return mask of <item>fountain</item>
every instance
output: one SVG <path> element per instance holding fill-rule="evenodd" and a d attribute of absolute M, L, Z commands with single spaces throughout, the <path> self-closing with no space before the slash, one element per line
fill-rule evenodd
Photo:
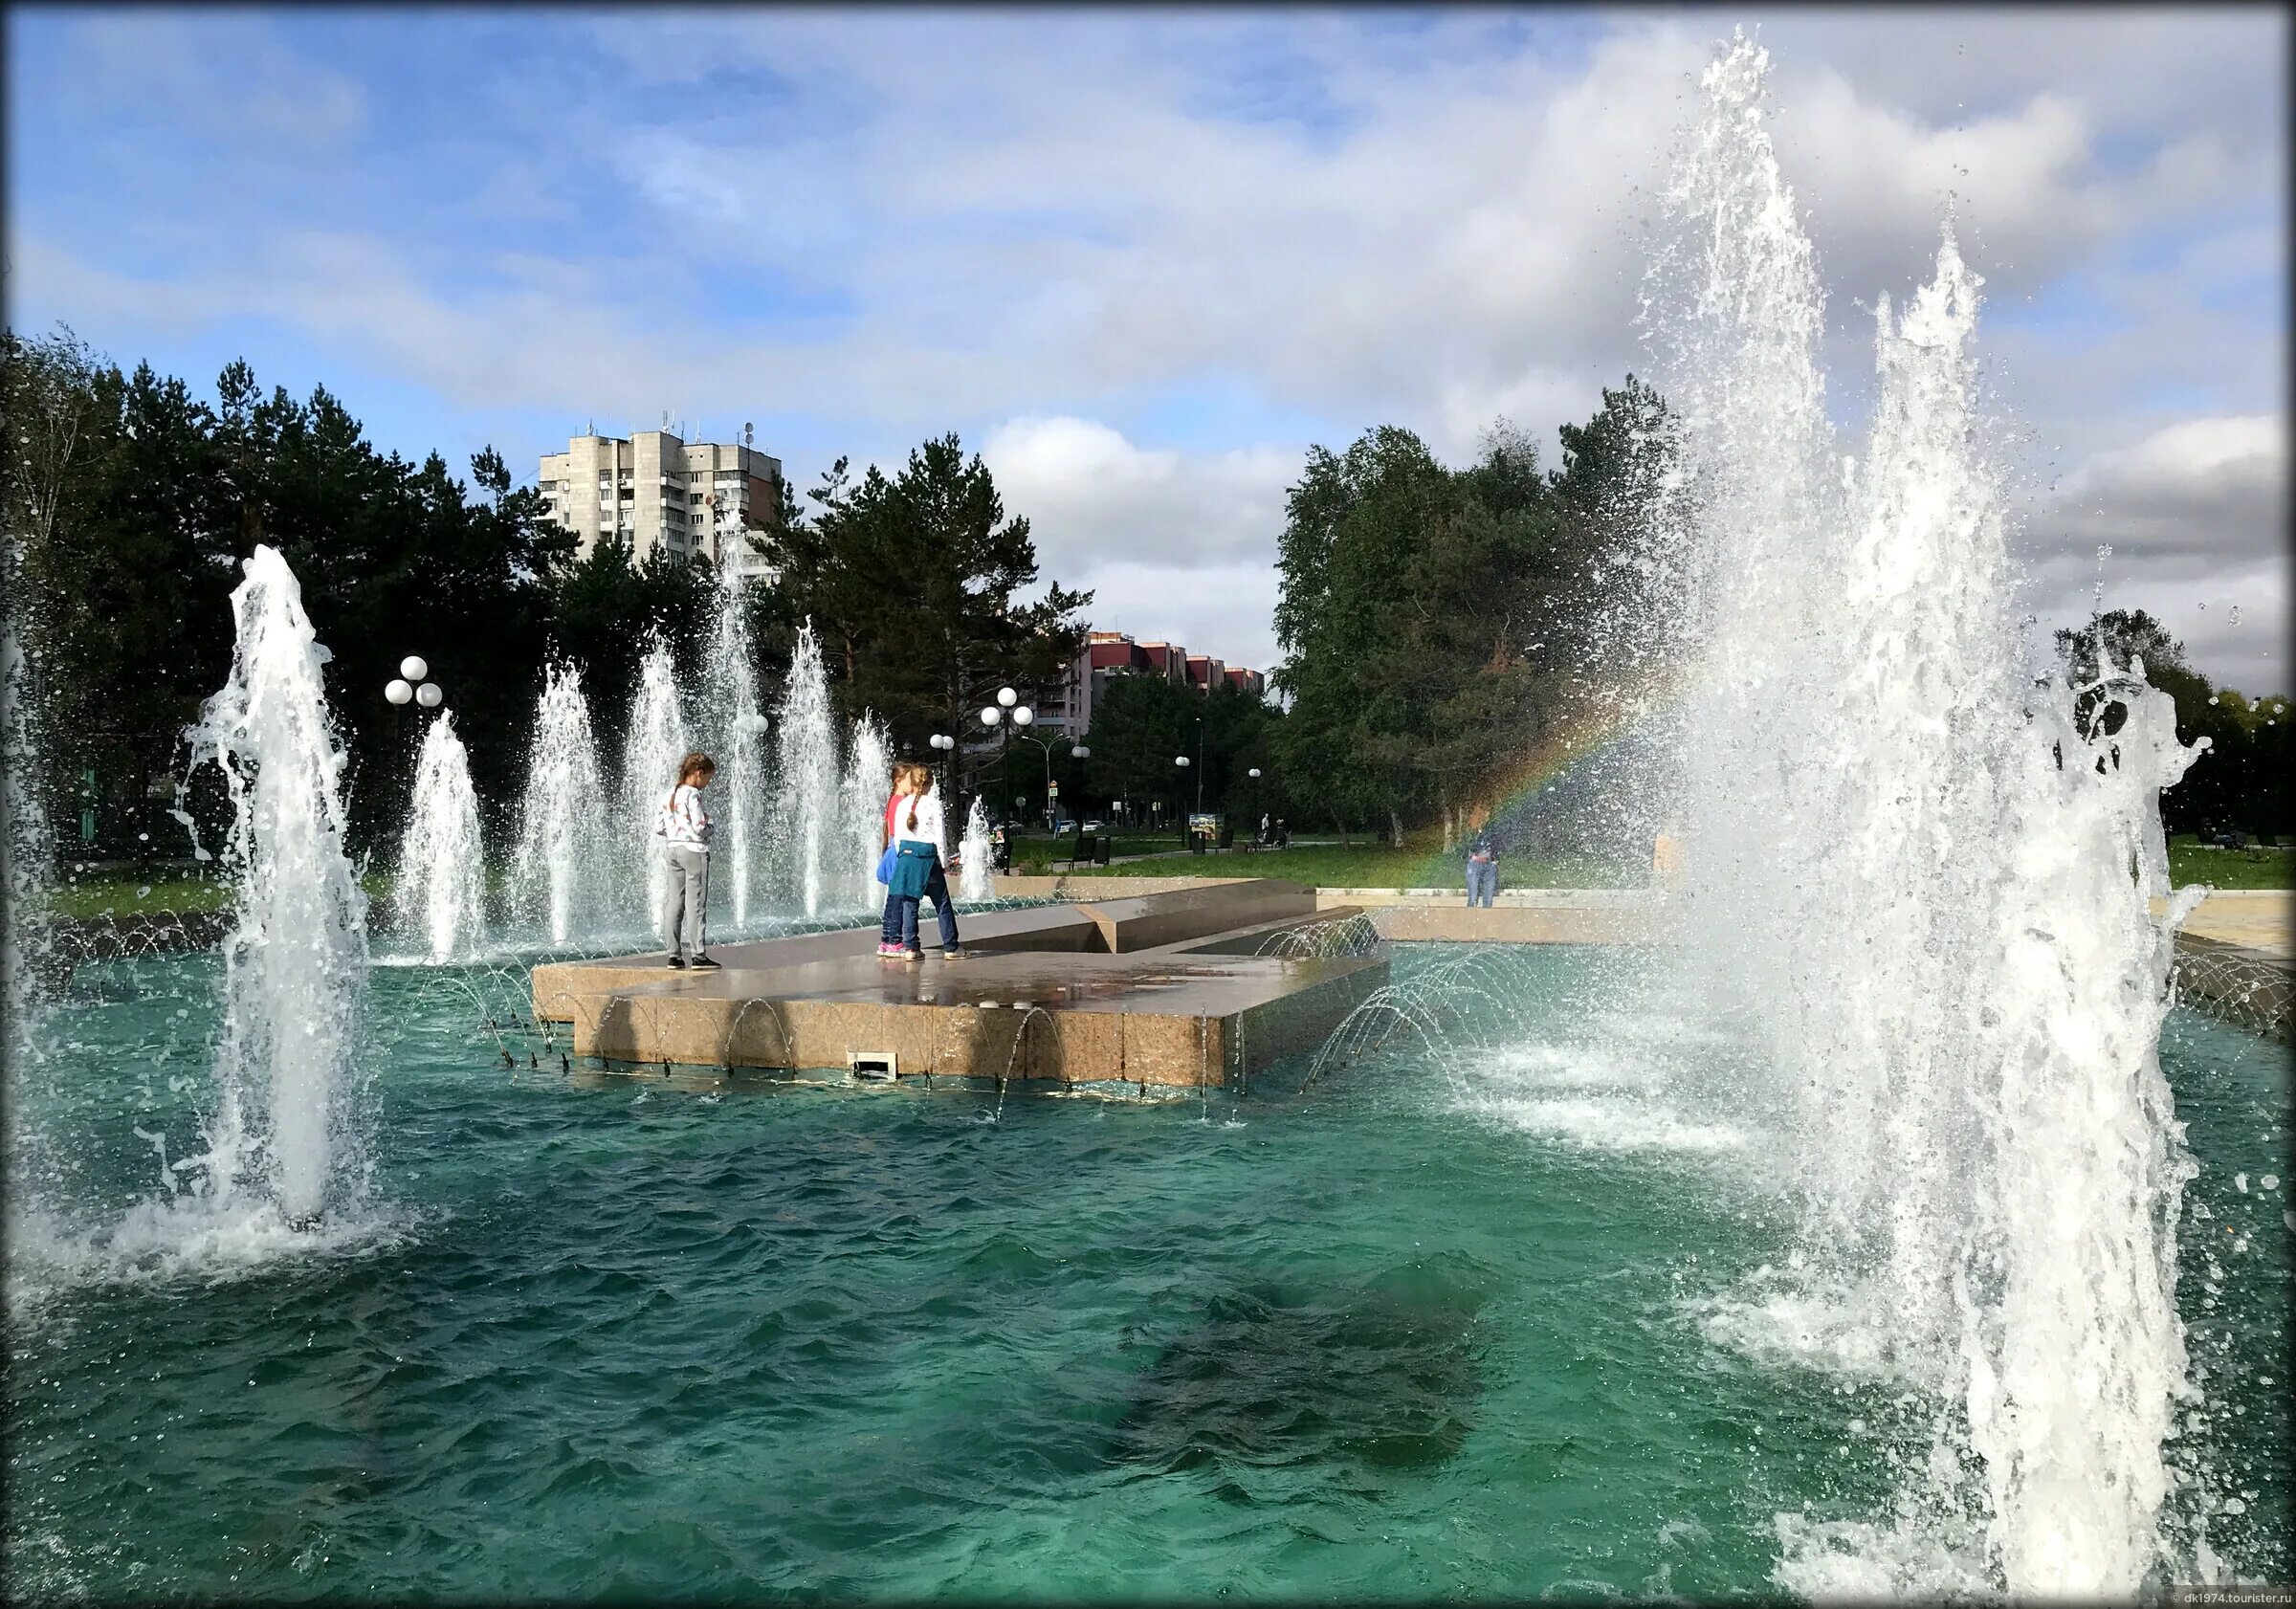
<path fill-rule="evenodd" d="M 985 901 L 993 896 L 990 828 L 982 800 L 977 796 L 969 804 L 960 849 L 960 873 L 956 898 L 968 904 Z"/>
<path fill-rule="evenodd" d="M 1836 456 L 1817 355 L 1823 310 L 1814 260 L 1760 118 L 1766 54 L 1740 38 L 1705 74 L 1706 114 L 1667 194 L 1677 240 L 1653 261 L 1646 309 L 1663 365 L 1658 386 L 1680 417 L 1690 540 L 1653 539 L 1674 580 L 1695 696 L 1683 700 L 1663 795 L 1688 848 L 1680 905 L 1692 974 L 1745 1049 L 1743 1069 L 1705 1086 L 1769 1132 L 1777 1176 L 1799 1181 L 1796 1301 L 1823 1311 L 1842 1349 L 1885 1357 L 1933 1404 L 1928 1446 L 1905 1455 L 1894 1515 L 1875 1523 L 1780 1514 L 1780 1584 L 1802 1595 L 2131 1596 L 2169 1562 L 2161 1537 L 2171 1402 L 2189 1392 L 2175 1296 L 2175 1223 L 2189 1169 L 2155 1050 L 2179 902 L 2158 921 L 2147 897 L 2170 892 L 2156 800 L 2194 758 L 2175 742 L 2173 706 L 2130 665 L 2088 691 L 2035 677 L 2018 629 L 1999 474 L 1984 450 L 1970 347 L 1980 286 L 1946 228 L 1932 277 L 1902 310 L 1876 308 L 1879 403 L 1861 460 Z M 2110 708 L 2076 721 L 2085 691 Z"/>
<path fill-rule="evenodd" d="M 295 575 L 276 548 L 257 545 L 232 598 L 237 636 L 231 676 L 187 733 L 195 764 L 211 761 L 219 768 L 235 812 L 225 859 L 236 881 L 236 924 L 224 945 L 224 1025 L 215 1062 L 216 1104 L 206 1124 L 202 1193 L 210 1206 L 229 1204 L 243 1195 L 251 1169 L 259 1168 L 271 1201 L 292 1227 L 315 1226 L 333 1196 L 356 1187 L 364 1158 L 346 1116 L 351 1089 L 351 1043 L 364 994 L 367 958 L 364 895 L 343 849 L 342 752 L 336 742 L 322 690 L 327 650 L 316 641 Z"/>
<path fill-rule="evenodd" d="M 598 900 L 596 878 L 601 865 L 613 864 L 599 836 L 606 806 L 590 716 L 577 667 L 555 663 L 546 669 L 544 689 L 538 702 L 518 842 L 512 860 L 513 894 L 520 915 L 542 921 L 553 944 L 567 944 Z"/>
<path fill-rule="evenodd" d="M 5 1122 L 5 1164 L 19 1221 L 47 1211 L 46 1196 L 68 1153 L 33 1116 L 33 1085 L 52 1080 L 58 1069 L 55 1059 L 46 1054 L 38 1025 L 47 994 L 43 972 L 51 951 L 46 915 L 50 874 L 46 820 L 37 786 L 39 754 L 31 692 L 31 671 L 11 621 L 0 627 L 0 1068 L 6 1071 L 5 1102 L 0 1104 L 0 1122 Z"/>
<path fill-rule="evenodd" d="M 891 763 L 888 734 L 883 724 L 866 716 L 853 723 L 849 763 L 843 781 L 841 816 L 849 843 L 855 908 L 865 910 L 883 905 L 885 889 L 876 880 L 876 870 L 883 848 L 885 811 L 891 785 Z"/>
<path fill-rule="evenodd" d="M 760 710 L 755 660 L 747 622 L 742 580 L 733 566 L 718 570 L 718 608 L 704 671 L 706 738 L 720 765 L 711 812 L 718 827 L 713 854 L 713 880 L 730 889 L 731 914 L 736 925 L 746 925 L 760 857 L 765 785 L 762 738 L 766 723 Z"/>
<path fill-rule="evenodd" d="M 0 628 L 0 895 L 7 907 L 0 918 L 0 1006 L 12 1035 L 29 1017 L 37 981 L 48 878 L 46 821 L 37 787 L 38 750 L 33 721 L 29 667 L 11 620 Z"/>
<path fill-rule="evenodd" d="M 464 745 L 454 732 L 452 712 L 441 712 L 429 727 L 419 753 L 411 810 L 401 843 L 392 894 L 394 913 L 401 926 L 421 936 L 428 959 L 435 965 L 481 947 L 484 934 L 484 859 L 477 804 Z"/>
<path fill-rule="evenodd" d="M 657 635 L 643 662 L 639 687 L 630 715 L 623 753 L 618 834 L 629 847 L 617 860 L 636 872 L 634 880 L 645 892 L 645 922 L 650 928 L 659 921 L 668 888 L 668 866 L 651 834 L 655 811 L 673 787 L 678 763 L 691 747 L 688 725 L 677 693 L 674 670 L 669 645 Z"/>
<path fill-rule="evenodd" d="M 840 811 L 842 786 L 836 750 L 835 726 L 824 663 L 809 620 L 801 628 L 777 720 L 776 885 L 810 917 L 819 915 L 831 887 L 830 865 Z"/>

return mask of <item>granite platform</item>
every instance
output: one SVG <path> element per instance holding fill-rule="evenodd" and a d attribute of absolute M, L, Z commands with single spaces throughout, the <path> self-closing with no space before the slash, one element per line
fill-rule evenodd
<path fill-rule="evenodd" d="M 569 1025 L 572 1052 L 614 1065 L 820 1069 L 868 1076 L 1166 1089 L 1245 1085 L 1257 1069 L 1319 1044 L 1358 1003 L 1388 981 L 1387 949 L 1358 929 L 1343 953 L 1321 953 L 1353 912 L 1319 911 L 1314 890 L 1275 879 L 1247 879 L 1086 903 L 964 913 L 964 959 L 888 959 L 875 955 L 875 927 L 716 947 L 722 970 L 698 973 L 671 970 L 660 954 L 539 965 L 531 978 L 536 1017 Z"/>

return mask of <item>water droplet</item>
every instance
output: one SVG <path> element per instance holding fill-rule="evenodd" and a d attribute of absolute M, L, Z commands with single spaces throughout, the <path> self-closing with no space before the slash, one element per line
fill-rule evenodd
<path fill-rule="evenodd" d="M 2240 605 L 2232 605 L 2228 613 L 2228 624 L 2235 626 L 2240 624 L 2241 611 Z"/>

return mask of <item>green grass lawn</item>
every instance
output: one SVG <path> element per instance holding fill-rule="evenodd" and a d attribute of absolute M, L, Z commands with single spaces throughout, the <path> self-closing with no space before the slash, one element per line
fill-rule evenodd
<path fill-rule="evenodd" d="M 182 915 L 224 910 L 232 902 L 232 885 L 223 879 L 173 871 L 155 871 L 150 877 L 65 874 L 65 880 L 49 895 L 55 915 L 67 919 L 122 916 L 165 911 Z M 387 878 L 372 873 L 362 883 L 371 903 L 380 901 L 387 893 Z"/>
<path fill-rule="evenodd" d="M 1174 856 L 1170 860 L 1076 869 L 1076 876 L 1127 876 L 1199 875 L 1212 877 L 1262 876 L 1286 879 L 1318 887 L 1459 889 L 1465 896 L 1464 852 L 1443 852 L 1437 834 L 1413 834 L 1400 850 L 1377 843 L 1298 846 L 1282 850 L 1212 852 Z M 1645 881 L 1643 869 L 1601 862 L 1588 857 L 1534 857 L 1519 855 L 1501 858 L 1500 887 L 1504 888 L 1612 887 Z M 1041 873 L 1064 870 L 1066 862 L 1047 863 L 1035 843 L 1024 841 L 1015 855 L 1014 871 Z M 1112 856 L 1183 848 L 1177 840 L 1129 840 L 1119 837 L 1112 846 Z"/>
<path fill-rule="evenodd" d="M 1457 854 L 1444 852 L 1435 834 L 1413 835 L 1400 851 L 1379 844 L 1298 846 L 1287 850 L 1213 852 L 1105 868 L 1077 868 L 1075 876 L 1266 876 L 1319 887 L 1464 889 L 1463 862 Z M 146 877 L 71 875 L 52 894 L 55 915 L 69 919 L 167 911 L 183 914 L 219 910 L 230 902 L 230 887 L 220 880 L 169 870 Z M 2282 849 L 2227 850 L 2202 848 L 2188 834 L 2169 841 L 2171 873 L 2175 884 L 2205 883 L 2223 890 L 2286 889 L 2296 886 L 2296 851 Z M 1502 857 L 1500 888 L 1595 888 L 1641 885 L 1648 880 L 1645 867 L 1582 857 L 1517 855 Z M 1016 847 L 1015 871 L 1026 875 L 1062 871 L 1049 838 L 1023 838 Z M 1118 835 L 1112 844 L 1113 855 L 1147 854 L 1183 849 L 1178 837 Z M 388 881 L 379 873 L 364 879 L 370 901 L 385 898 Z"/>
<path fill-rule="evenodd" d="M 2169 856 L 2172 879 L 2175 884 L 2205 883 L 2224 890 L 2288 889 L 2296 884 L 2290 873 L 2296 867 L 2296 851 L 2285 849 L 2231 850 L 2200 847 L 2191 835 L 2177 835 L 2169 841 Z"/>

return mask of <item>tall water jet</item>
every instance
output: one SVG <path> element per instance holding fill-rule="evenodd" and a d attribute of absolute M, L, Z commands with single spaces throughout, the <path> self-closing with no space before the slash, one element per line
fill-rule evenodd
<path fill-rule="evenodd" d="M 216 1061 L 216 1105 L 207 1123 L 202 1192 L 211 1203 L 230 1202 L 249 1190 L 254 1173 L 290 1224 L 314 1223 L 335 1196 L 355 1186 L 363 1158 L 348 1118 L 353 1036 L 363 999 L 367 957 L 364 899 L 343 847 L 342 752 L 336 739 L 323 694 L 322 668 L 328 658 L 306 617 L 297 578 L 276 549 L 257 545 L 232 598 L 237 640 L 230 677 L 187 733 L 194 765 L 212 761 L 220 771 L 234 811 L 224 864 L 234 877 L 236 922 L 224 946 L 224 1025 Z"/>
<path fill-rule="evenodd" d="M 0 894 L 7 908 L 0 915 L 0 1010 L 12 1036 L 29 1021 L 43 946 L 50 869 L 45 813 L 38 791 L 38 750 L 31 694 L 31 670 L 11 620 L 0 626 Z"/>
<path fill-rule="evenodd" d="M 409 817 L 402 838 L 392 893 L 393 910 L 400 927 L 418 936 L 430 962 L 437 964 L 482 948 L 484 930 L 484 859 L 478 809 L 464 745 L 454 732 L 452 712 L 441 712 L 428 728 L 419 755 Z"/>
<path fill-rule="evenodd" d="M 69 1146 L 59 1146 L 33 1114 L 35 1087 L 57 1072 L 36 1025 L 42 1015 L 51 870 L 45 814 L 38 789 L 39 753 L 29 666 L 11 620 L 0 626 L 0 1067 L 7 1080 L 0 1113 L 5 1132 L 0 1157 L 19 1226 L 47 1210 L 46 1199 Z M 8 567 L 13 582 L 12 553 Z"/>
<path fill-rule="evenodd" d="M 883 847 L 885 810 L 891 788 L 890 737 L 884 725 L 867 715 L 854 722 L 843 785 L 841 815 L 851 872 L 850 882 L 854 908 L 865 910 L 882 903 L 886 893 L 874 876 Z"/>
<path fill-rule="evenodd" d="M 718 606 L 704 672 L 705 733 L 720 767 L 711 812 L 718 827 L 713 855 L 713 880 L 727 886 L 734 923 L 746 924 L 761 860 L 765 796 L 764 732 L 767 724 L 762 713 L 742 581 L 736 568 L 728 564 L 718 571 Z"/>
<path fill-rule="evenodd" d="M 842 787 L 836 749 L 836 729 L 823 659 L 808 619 L 801 628 L 776 722 L 776 859 L 779 885 L 809 916 L 819 915 L 830 887 Z"/>
<path fill-rule="evenodd" d="M 2147 899 L 2170 893 L 2156 799 L 2195 757 L 2175 740 L 2173 706 L 2130 665 L 2089 691 L 2037 676 L 2016 621 L 1999 474 L 1983 450 L 1970 351 L 1979 287 L 1947 231 L 1932 278 L 1903 312 L 1876 311 L 1880 399 L 1862 462 L 1835 457 L 1816 350 L 1823 314 L 1814 259 L 1761 121 L 1766 54 L 1740 39 L 1705 75 L 1706 108 L 1667 197 L 1676 243 L 1653 261 L 1648 307 L 1664 393 L 1680 417 L 1688 539 L 1659 548 L 1674 583 L 1690 690 L 1661 792 L 1683 829 L 1685 959 L 1745 1052 L 1735 1087 L 1720 1093 L 1772 1131 L 1777 1176 L 1797 1180 L 1801 1222 L 1793 1275 L 1844 1350 L 1886 1360 L 1933 1405 L 1927 1445 L 1904 1456 L 1894 1513 L 1877 1522 L 1780 1515 L 1780 1584 L 1808 1595 L 2131 1596 L 2173 1561 L 2161 1532 L 2171 1402 L 2188 1390 L 2175 1296 L 2175 1225 L 2189 1167 L 2155 1053 L 2179 899 L 2157 920 Z"/>
<path fill-rule="evenodd" d="M 675 785 L 677 764 L 691 747 L 688 723 L 678 694 L 673 659 L 668 643 L 657 636 L 644 660 L 623 750 L 620 820 L 614 826 L 627 848 L 617 861 L 635 870 L 634 882 L 645 892 L 645 923 L 650 927 L 659 920 L 667 893 L 669 868 L 651 834 L 655 810 Z"/>
<path fill-rule="evenodd" d="M 530 742 L 527 781 L 520 811 L 520 834 L 511 862 L 514 897 L 522 916 L 542 922 L 553 943 L 567 944 L 597 903 L 599 871 L 615 861 L 601 832 L 607 807 L 591 721 L 579 669 L 568 663 L 547 666 Z"/>
<path fill-rule="evenodd" d="M 966 904 L 985 901 L 993 896 L 990 827 L 982 799 L 976 795 L 968 806 L 960 850 L 960 874 L 956 896 Z"/>

